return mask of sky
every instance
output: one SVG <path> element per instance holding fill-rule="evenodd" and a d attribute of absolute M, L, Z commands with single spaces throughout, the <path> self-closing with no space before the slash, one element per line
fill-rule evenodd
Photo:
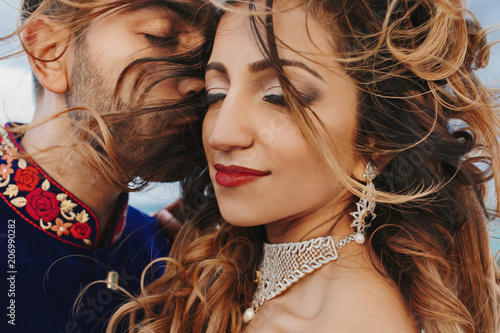
<path fill-rule="evenodd" d="M 33 114 L 34 108 L 33 104 L 32 81 L 28 63 L 24 55 L 13 59 L 0 61 L 0 124 L 10 121 L 21 122 L 29 122 Z M 131 203 L 149 213 L 153 212 L 176 199 L 179 195 L 178 184 L 155 185 L 153 189 L 140 194 L 132 194 Z M 500 25 L 500 0 L 470 0 L 466 2 L 470 9 L 484 26 Z M 14 31 L 18 17 L 19 0 L 0 0 L 0 36 L 4 36 Z M 479 72 L 480 77 L 490 86 L 500 88 L 500 45 L 496 45 L 493 50 L 489 65 L 486 69 Z M 0 55 L 19 49 L 19 44 L 4 45 L 0 45 Z M 500 40 L 500 31 L 490 34 L 490 40 Z"/>

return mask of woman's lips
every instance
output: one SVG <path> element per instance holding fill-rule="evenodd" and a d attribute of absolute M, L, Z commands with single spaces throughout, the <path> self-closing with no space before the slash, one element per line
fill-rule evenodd
<path fill-rule="evenodd" d="M 251 182 L 259 178 L 269 175 L 272 172 L 268 171 L 262 171 L 233 165 L 229 166 L 225 166 L 221 164 L 215 164 L 214 167 L 217 172 L 215 176 L 215 181 L 220 185 L 226 187 L 234 187 Z"/>

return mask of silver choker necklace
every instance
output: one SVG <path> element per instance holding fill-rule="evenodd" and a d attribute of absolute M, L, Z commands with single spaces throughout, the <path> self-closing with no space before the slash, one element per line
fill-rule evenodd
<path fill-rule="evenodd" d="M 263 259 L 257 272 L 257 281 L 258 285 L 256 291 L 253 296 L 252 306 L 244 311 L 243 322 L 247 323 L 252 320 L 256 312 L 263 303 L 276 297 L 285 291 L 292 285 L 297 282 L 307 274 L 312 273 L 326 264 L 338 259 L 337 251 L 352 241 L 357 241 L 355 232 L 345 237 L 335 244 L 331 236 L 317 238 L 302 242 L 275 244 L 270 244 L 264 243 L 263 255 Z"/>

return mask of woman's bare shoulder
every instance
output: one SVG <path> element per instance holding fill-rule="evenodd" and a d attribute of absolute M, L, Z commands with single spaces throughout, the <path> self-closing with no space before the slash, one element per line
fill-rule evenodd
<path fill-rule="evenodd" d="M 376 333 L 419 333 L 417 322 L 410 313 L 404 301 L 395 285 L 375 270 L 366 270 L 362 272 L 357 271 L 352 274 L 342 274 L 342 278 L 337 279 L 327 290 L 327 300 L 324 304 L 322 313 L 318 316 L 318 320 L 314 322 L 314 327 L 311 331 L 317 330 L 322 332 L 349 333 L 365 332 Z"/>
<path fill-rule="evenodd" d="M 417 322 L 411 315 L 397 287 L 389 278 L 385 277 L 374 267 L 375 263 L 364 252 L 358 251 L 359 255 L 345 256 L 343 260 L 325 266 L 313 274 L 308 275 L 281 295 L 265 303 L 247 328 L 244 333 L 263 332 L 284 332 L 289 333 L 302 332 L 369 333 L 419 333 Z"/>

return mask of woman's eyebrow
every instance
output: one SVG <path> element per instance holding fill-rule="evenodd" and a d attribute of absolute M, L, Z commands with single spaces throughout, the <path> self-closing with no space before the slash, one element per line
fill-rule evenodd
<path fill-rule="evenodd" d="M 218 62 L 210 62 L 206 67 L 206 72 L 210 70 L 215 70 L 223 74 L 227 75 L 227 70 L 225 66 L 222 63 Z"/>
<path fill-rule="evenodd" d="M 285 59 L 280 59 L 282 66 L 292 66 L 300 68 L 306 70 L 314 76 L 323 81 L 324 80 L 319 73 L 311 68 L 301 61 Z M 271 68 L 271 64 L 267 60 L 263 59 L 249 64 L 249 72 L 254 73 L 259 72 Z"/>
<path fill-rule="evenodd" d="M 320 74 L 302 62 L 294 60 L 280 59 L 283 66 L 292 66 L 300 68 L 306 70 L 314 76 L 323 81 L 324 81 Z M 256 73 L 265 70 L 270 69 L 271 67 L 270 63 L 264 59 L 257 61 L 252 63 L 248 65 L 250 73 Z M 206 71 L 215 70 L 223 74 L 227 75 L 227 69 L 222 63 L 218 62 L 210 62 L 206 67 Z"/>

